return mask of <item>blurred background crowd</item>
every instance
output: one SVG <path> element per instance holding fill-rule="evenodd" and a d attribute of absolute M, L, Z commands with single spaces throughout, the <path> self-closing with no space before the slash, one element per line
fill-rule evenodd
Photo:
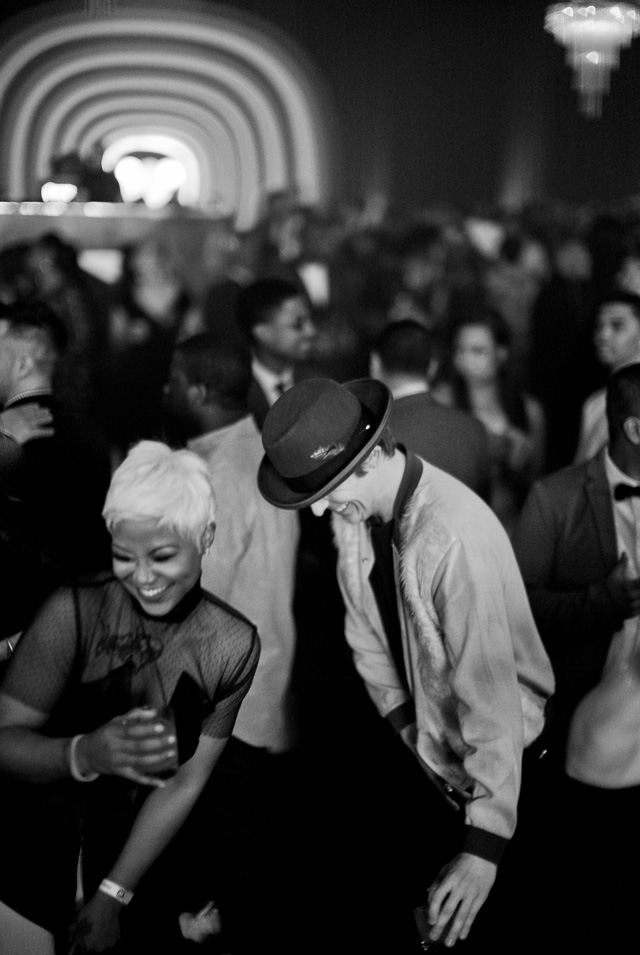
<path fill-rule="evenodd" d="M 581 408 L 587 396 L 603 384 L 608 370 L 593 346 L 594 322 L 599 303 L 615 289 L 640 293 L 640 212 L 632 202 L 609 208 L 585 208 L 542 202 L 512 213 L 486 208 L 467 214 L 449 209 L 393 210 L 380 198 L 357 206 L 323 209 L 301 205 L 292 194 L 272 194 L 257 226 L 244 234 L 222 224 L 205 239 L 197 258 L 160 222 L 150 236 L 116 250 L 82 250 L 53 232 L 45 232 L 33 241 L 7 244 L 0 251 L 0 302 L 40 300 L 54 309 L 67 328 L 70 344 L 57 372 L 58 396 L 89 413 L 107 436 L 116 463 L 134 440 L 168 432 L 161 401 L 173 346 L 196 333 L 207 332 L 223 338 L 241 338 L 235 311 L 238 292 L 260 277 L 279 277 L 295 283 L 308 301 L 316 328 L 313 346 L 296 376 L 326 375 L 341 381 L 368 375 L 371 348 L 387 324 L 408 318 L 430 330 L 433 354 L 428 377 L 433 397 L 478 416 L 490 434 L 492 453 L 509 475 L 510 494 L 497 493 L 493 503 L 510 524 L 533 479 L 573 461 L 579 438 Z M 507 447 L 506 433 L 521 437 L 517 448 Z"/>

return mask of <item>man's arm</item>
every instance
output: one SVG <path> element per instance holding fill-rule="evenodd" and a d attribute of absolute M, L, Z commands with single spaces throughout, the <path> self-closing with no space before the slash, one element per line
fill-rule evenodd
<path fill-rule="evenodd" d="M 445 643 L 450 668 L 447 679 L 457 715 L 459 739 L 454 735 L 449 739 L 473 785 L 472 798 L 466 805 L 465 816 L 467 831 L 463 849 L 443 868 L 429 890 L 429 912 L 435 938 L 441 936 L 450 945 L 467 936 L 494 883 L 501 855 L 515 829 L 524 737 L 523 712 L 511 630 L 518 631 L 519 640 L 540 642 L 529 610 L 525 591 L 512 555 L 496 537 L 487 543 L 480 537 L 454 541 L 443 558 L 431 584 L 434 604 Z M 536 685 L 543 699 L 547 682 L 552 685 L 551 668 L 541 646 L 539 654 L 532 654 L 531 663 L 541 669 Z"/>

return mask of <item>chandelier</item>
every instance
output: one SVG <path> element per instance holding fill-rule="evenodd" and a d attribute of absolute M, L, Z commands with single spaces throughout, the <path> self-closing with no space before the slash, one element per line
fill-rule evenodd
<path fill-rule="evenodd" d="M 575 3 L 555 4 L 547 8 L 545 19 L 545 29 L 567 48 L 567 61 L 574 70 L 574 88 L 579 91 L 581 111 L 588 117 L 600 117 L 602 110 L 602 97 L 609 89 L 610 72 L 619 65 L 619 49 L 629 46 L 633 38 L 640 30 L 640 9 L 632 3 L 605 3 L 589 4 Z"/>

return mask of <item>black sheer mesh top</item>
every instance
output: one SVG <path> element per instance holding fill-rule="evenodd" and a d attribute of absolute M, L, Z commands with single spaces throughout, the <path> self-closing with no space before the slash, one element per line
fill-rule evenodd
<path fill-rule="evenodd" d="M 239 613 L 196 586 L 168 615 L 158 618 L 147 615 L 112 574 L 101 574 L 82 585 L 59 589 L 43 605 L 17 646 L 2 691 L 50 717 L 47 730 L 54 736 L 87 732 L 136 706 L 172 704 L 176 715 L 180 762 L 192 755 L 200 735 L 224 739 L 231 733 L 239 707 L 251 683 L 259 655 L 259 642 L 255 627 Z"/>

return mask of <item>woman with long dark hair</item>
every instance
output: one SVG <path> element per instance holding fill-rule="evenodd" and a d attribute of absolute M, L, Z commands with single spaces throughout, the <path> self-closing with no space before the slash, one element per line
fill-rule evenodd
<path fill-rule="evenodd" d="M 434 397 L 445 403 L 469 412 L 484 425 L 489 435 L 493 474 L 490 504 L 509 532 L 530 486 L 542 470 L 544 446 L 544 416 L 541 403 L 515 385 L 510 375 L 509 362 L 509 332 L 506 322 L 497 311 L 487 307 L 477 307 L 460 316 L 452 326 L 447 361 L 440 380 L 433 390 Z"/>

